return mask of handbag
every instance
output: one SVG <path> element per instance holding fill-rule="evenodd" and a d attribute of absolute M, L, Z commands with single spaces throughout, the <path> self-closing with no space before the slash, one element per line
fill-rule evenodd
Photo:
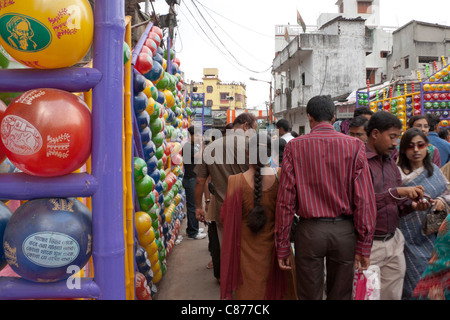
<path fill-rule="evenodd" d="M 445 205 L 445 210 L 439 211 L 433 210 L 429 210 L 429 212 L 427 213 L 422 225 L 422 234 L 427 236 L 438 232 L 440 227 L 442 223 L 446 218 L 450 211 L 450 209 L 446 201 L 439 197 L 436 199 L 438 199 L 442 200 Z"/>
<path fill-rule="evenodd" d="M 353 300 L 380 300 L 381 283 L 380 280 L 380 271 L 379 267 L 375 265 L 370 265 L 368 269 L 361 272 L 356 271 L 354 276 L 353 287 Z"/>

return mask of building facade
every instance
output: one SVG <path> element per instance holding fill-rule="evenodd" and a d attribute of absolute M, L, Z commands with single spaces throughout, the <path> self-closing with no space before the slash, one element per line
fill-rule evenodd
<path fill-rule="evenodd" d="M 435 62 L 439 69 L 443 67 L 443 63 L 442 56 L 447 61 L 450 54 L 450 26 L 427 23 L 413 20 L 393 32 L 393 38 L 395 45 L 395 49 L 388 57 L 387 64 L 392 67 L 388 69 L 388 77 L 393 80 L 402 79 L 416 79 L 418 71 L 422 79 L 427 78 L 427 67 L 430 73 L 433 73 Z"/>
<path fill-rule="evenodd" d="M 341 16 L 337 16 L 321 26 L 315 32 L 301 33 L 294 37 L 284 49 L 278 52 L 273 62 L 273 69 L 275 85 L 275 95 L 273 109 L 274 114 L 277 119 L 283 118 L 289 120 L 293 130 L 301 133 L 308 133 L 310 129 L 306 113 L 306 103 L 315 95 L 327 95 L 334 97 L 364 86 L 366 79 L 366 74 L 365 70 L 367 53 L 372 51 L 372 43 L 371 38 L 366 36 L 365 20 L 361 18 L 348 19 Z"/>
<path fill-rule="evenodd" d="M 219 78 L 219 70 L 216 68 L 203 68 L 203 82 L 191 82 L 191 84 L 187 86 L 187 94 L 193 96 L 201 97 L 202 101 L 202 105 L 198 104 L 194 106 L 196 110 L 196 121 L 201 120 L 201 115 L 203 111 L 203 120 L 204 128 L 222 128 L 226 126 L 227 122 L 227 110 L 242 110 L 246 109 L 246 87 L 245 83 L 231 82 L 222 82 Z"/>

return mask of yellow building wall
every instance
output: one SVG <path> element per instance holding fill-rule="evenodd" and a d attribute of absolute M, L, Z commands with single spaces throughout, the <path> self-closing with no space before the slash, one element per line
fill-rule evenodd
<path fill-rule="evenodd" d="M 205 93 L 205 106 L 208 106 L 207 101 L 212 99 L 212 110 L 215 111 L 225 108 L 233 110 L 238 109 L 246 109 L 246 91 L 245 86 L 237 83 L 222 83 L 218 76 L 218 69 L 214 68 L 204 68 L 204 74 L 203 83 L 195 83 L 194 86 L 197 87 L 197 93 Z M 233 100 L 220 99 L 221 93 L 228 93 L 228 97 L 233 97 Z M 212 92 L 207 92 L 207 89 L 210 85 L 212 88 Z"/>

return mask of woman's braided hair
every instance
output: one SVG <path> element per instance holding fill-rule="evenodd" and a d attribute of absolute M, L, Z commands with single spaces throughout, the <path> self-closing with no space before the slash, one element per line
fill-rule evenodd
<path fill-rule="evenodd" d="M 267 158 L 270 158 L 271 145 L 271 141 L 270 136 L 266 133 L 258 133 L 251 138 L 249 142 L 250 145 L 256 145 L 257 157 L 257 163 L 255 164 L 254 185 L 254 208 L 249 212 L 247 225 L 253 233 L 257 233 L 263 228 L 266 223 L 267 219 L 265 209 L 261 204 L 262 190 L 262 179 L 261 168 L 267 165 Z M 266 157 L 261 158 L 260 150 L 266 149 Z"/>

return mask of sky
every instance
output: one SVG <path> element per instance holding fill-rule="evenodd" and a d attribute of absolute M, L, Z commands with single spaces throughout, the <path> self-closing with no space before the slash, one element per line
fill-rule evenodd
<path fill-rule="evenodd" d="M 178 26 L 175 28 L 173 50 L 180 61 L 180 70 L 184 72 L 184 82 L 202 82 L 203 68 L 219 68 L 219 79 L 223 82 L 241 82 L 246 84 L 247 108 L 265 109 L 265 102 L 269 100 L 271 73 L 272 62 L 275 55 L 275 25 L 297 25 L 297 9 L 307 25 L 316 25 L 317 19 L 321 13 L 337 13 L 336 0 L 315 0 L 311 1 L 273 0 L 181 0 L 181 4 L 175 6 Z M 450 26 L 450 0 L 380 0 L 380 19 L 383 26 L 401 27 L 412 20 L 441 24 Z M 160 15 L 168 14 L 169 8 L 165 0 L 156 0 L 153 4 L 156 13 Z M 250 76 L 263 81 L 251 81 Z M 144 2 L 140 8 L 144 10 Z"/>

